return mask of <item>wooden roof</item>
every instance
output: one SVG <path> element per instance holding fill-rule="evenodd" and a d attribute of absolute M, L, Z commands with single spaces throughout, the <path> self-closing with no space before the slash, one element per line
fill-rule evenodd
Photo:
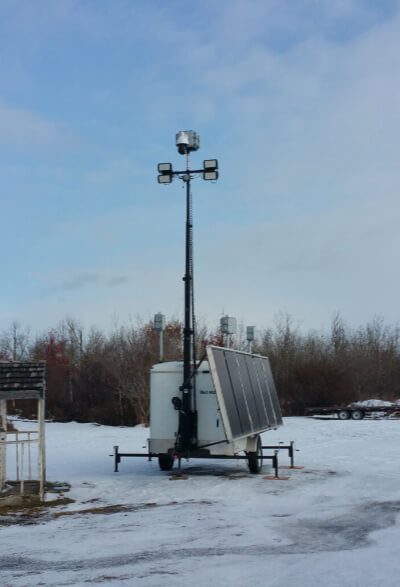
<path fill-rule="evenodd" d="M 23 361 L 14 361 L 12 362 L 0 361 L 0 400 L 33 399 L 39 399 L 44 397 L 46 382 L 46 361 L 29 362 Z"/>

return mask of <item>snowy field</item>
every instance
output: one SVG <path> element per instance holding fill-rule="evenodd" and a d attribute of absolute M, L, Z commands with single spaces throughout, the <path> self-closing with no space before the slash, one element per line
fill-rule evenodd
<path fill-rule="evenodd" d="M 74 499 L 73 503 L 45 509 L 36 519 L 23 518 L 16 524 L 3 519 L 0 528 L 0 587 L 113 585 L 146 586 L 226 586 L 323 587 L 346 586 L 357 587 L 396 586 L 400 585 L 400 468 L 399 464 L 400 420 L 341 421 L 286 417 L 284 427 L 264 435 L 264 444 L 296 441 L 296 463 L 305 467 L 301 470 L 280 471 L 290 479 L 278 481 L 263 478 L 271 474 L 270 461 L 266 461 L 261 475 L 249 475 L 244 461 L 192 461 L 183 464 L 187 479 L 171 480 L 171 474 L 159 471 L 157 460 L 123 459 L 118 473 L 113 472 L 112 446 L 117 445 L 124 451 L 143 451 L 149 431 L 145 428 L 115 428 L 85 424 L 47 424 L 47 476 L 50 481 L 66 481 L 72 488 L 65 496 Z M 280 464 L 288 464 L 287 453 L 281 451 Z M 18 422 L 19 429 L 32 427 L 30 423 Z"/>

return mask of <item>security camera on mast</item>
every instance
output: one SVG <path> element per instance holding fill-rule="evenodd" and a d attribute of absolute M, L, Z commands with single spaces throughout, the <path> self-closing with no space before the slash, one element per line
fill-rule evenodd
<path fill-rule="evenodd" d="M 190 152 L 199 150 L 200 144 L 200 137 L 196 132 L 192 131 L 179 131 L 176 135 L 176 145 L 180 154 L 184 155 Z"/>

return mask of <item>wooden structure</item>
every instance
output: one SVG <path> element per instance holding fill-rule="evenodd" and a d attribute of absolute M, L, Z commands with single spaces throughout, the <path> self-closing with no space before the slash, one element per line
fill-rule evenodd
<path fill-rule="evenodd" d="M 34 362 L 10 362 L 0 361 L 0 493 L 4 492 L 7 487 L 7 448 L 15 447 L 16 465 L 16 481 L 20 487 L 20 494 L 24 495 L 25 481 L 32 481 L 31 447 L 36 444 L 38 448 L 37 455 L 37 461 L 39 492 L 40 498 L 44 499 L 44 489 L 46 477 L 45 452 L 45 402 L 46 380 L 46 365 L 44 361 Z M 7 401 L 27 400 L 37 400 L 38 430 L 20 431 L 8 428 L 7 423 Z"/>

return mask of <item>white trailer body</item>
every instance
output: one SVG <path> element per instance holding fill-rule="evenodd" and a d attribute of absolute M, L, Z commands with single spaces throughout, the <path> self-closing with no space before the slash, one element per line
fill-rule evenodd
<path fill-rule="evenodd" d="M 151 371 L 150 387 L 151 391 L 150 402 L 150 444 L 149 448 L 151 453 L 167 453 L 174 449 L 179 422 L 179 411 L 174 409 L 172 399 L 179 395 L 179 388 L 182 384 L 183 370 L 183 362 L 175 361 L 156 364 Z M 246 438 L 230 444 L 227 440 L 213 382 L 208 363 L 203 362 L 196 376 L 196 390 L 198 422 L 198 446 L 207 448 L 213 456 L 222 454 L 233 455 L 243 450 L 249 450 Z"/>
<path fill-rule="evenodd" d="M 217 347 L 207 347 L 208 361 L 202 362 L 196 373 L 195 390 L 197 418 L 197 450 L 207 450 L 210 455 L 223 455 L 232 456 L 242 451 L 251 452 L 256 451 L 258 435 L 262 432 L 282 425 L 282 419 L 274 385 L 267 358 Z M 150 385 L 150 429 L 149 452 L 159 454 L 174 453 L 179 423 L 179 410 L 174 409 L 173 398 L 181 396 L 180 388 L 182 384 L 183 372 L 183 362 L 176 361 L 156 364 L 151 370 Z"/>

